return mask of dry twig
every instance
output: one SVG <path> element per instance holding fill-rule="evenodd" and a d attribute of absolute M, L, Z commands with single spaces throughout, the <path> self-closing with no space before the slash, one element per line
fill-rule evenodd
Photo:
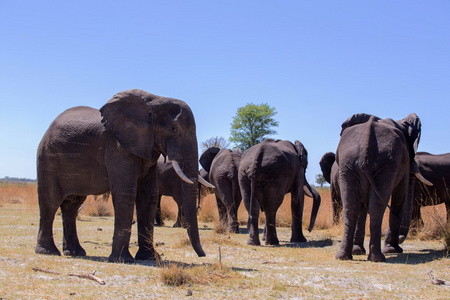
<path fill-rule="evenodd" d="M 106 283 L 105 281 L 96 276 L 95 275 L 96 270 L 91 274 L 78 274 L 70 273 L 66 274 L 69 276 L 73 276 L 81 278 L 86 278 L 97 282 L 101 285 L 105 285 Z M 42 269 L 37 267 L 33 267 L 33 270 L 36 271 L 47 273 L 51 274 L 62 275 L 62 273 L 54 271 Z"/>

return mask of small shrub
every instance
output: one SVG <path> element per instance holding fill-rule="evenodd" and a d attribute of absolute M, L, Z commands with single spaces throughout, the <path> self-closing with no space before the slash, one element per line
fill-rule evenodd
<path fill-rule="evenodd" d="M 214 231 L 215 233 L 220 234 L 225 234 L 227 231 L 227 225 L 221 222 L 215 222 Z"/>
<path fill-rule="evenodd" d="M 164 284 L 172 286 L 180 286 L 191 282 L 191 277 L 186 270 L 182 267 L 177 266 L 176 264 L 172 264 L 167 268 L 161 270 L 161 280 Z"/>
<path fill-rule="evenodd" d="M 175 248 L 183 248 L 191 246 L 191 243 L 189 239 L 187 238 L 185 238 L 181 240 L 177 243 L 176 242 Z"/>

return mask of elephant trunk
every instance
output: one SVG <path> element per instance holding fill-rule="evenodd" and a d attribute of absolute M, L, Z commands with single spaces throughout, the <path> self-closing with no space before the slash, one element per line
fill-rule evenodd
<path fill-rule="evenodd" d="M 309 188 L 312 194 L 313 198 L 313 204 L 308 231 L 311 232 L 315 224 L 316 219 L 319 209 L 321 202 L 321 198 L 319 193 L 314 189 L 309 186 L 309 184 L 308 183 L 308 188 Z"/>
<path fill-rule="evenodd" d="M 183 182 L 183 194 L 182 198 L 183 204 L 183 212 L 187 227 L 187 232 L 191 242 L 193 248 L 199 257 L 205 256 L 205 252 L 203 250 L 201 245 L 200 240 L 198 229 L 197 210 L 197 196 L 198 182 L 195 178 L 194 184 L 190 184 Z"/>
<path fill-rule="evenodd" d="M 169 152 L 168 155 L 170 161 L 172 161 L 172 165 L 180 178 L 182 179 L 181 183 L 182 187 L 182 205 L 184 217 L 187 228 L 187 232 L 193 248 L 199 257 L 206 255 L 202 248 L 198 231 L 197 210 L 198 173 L 198 162 L 197 143 L 192 143 L 192 149 L 187 149 L 185 148 L 182 154 L 174 152 Z"/>
<path fill-rule="evenodd" d="M 409 231 L 410 226 L 412 218 L 412 213 L 414 197 L 414 191 L 416 179 L 415 175 L 411 174 L 410 173 L 409 179 L 409 183 L 407 197 L 405 200 L 401 222 L 400 228 L 399 231 L 399 244 L 403 243 L 403 242 L 406 238 Z"/>

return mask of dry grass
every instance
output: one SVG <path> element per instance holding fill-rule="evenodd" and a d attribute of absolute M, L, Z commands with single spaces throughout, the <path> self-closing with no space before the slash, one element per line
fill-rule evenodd
<path fill-rule="evenodd" d="M 448 288 L 431 284 L 427 275 L 430 268 L 438 278 L 449 280 L 450 260 L 441 240 L 408 239 L 403 245 L 405 253 L 396 255 L 388 255 L 386 263 L 373 263 L 366 260 L 368 256 L 355 256 L 353 261 L 342 261 L 334 259 L 342 234 L 342 226 L 332 226 L 329 192 L 321 190 L 322 202 L 315 228 L 311 233 L 305 232 L 308 243 L 289 243 L 290 227 L 281 227 L 277 230 L 281 246 L 246 246 L 247 234 L 216 233 L 213 229 L 217 216 L 214 196 L 208 196 L 203 201 L 203 214 L 215 216 L 212 222 L 200 222 L 202 244 L 207 256 L 202 258 L 196 256 L 187 238 L 186 230 L 182 228 L 171 228 L 171 224 L 155 228 L 155 247 L 162 256 L 161 262 L 139 262 L 128 265 L 106 263 L 111 249 L 114 221 L 113 217 L 94 217 L 86 214 L 89 205 L 82 210 L 83 216 L 77 224 L 80 241 L 88 256 L 81 258 L 47 256 L 34 254 L 39 217 L 35 184 L 22 185 L 0 185 L 0 237 L 0 298 L 11 299 L 91 299 L 95 298 L 124 299 L 179 299 L 191 295 L 195 298 L 205 299 L 268 298 L 328 298 L 351 299 L 424 298 L 441 299 L 448 298 Z M 437 212 L 427 208 L 422 210 L 426 226 L 433 226 L 432 218 L 438 215 L 444 215 L 443 206 L 435 207 Z M 61 216 L 57 216 L 53 226 L 57 248 L 62 249 L 62 233 Z M 85 274 L 93 272 L 107 283 L 102 286 L 91 280 L 66 275 L 70 273 Z M 280 222 L 290 225 L 289 195 L 279 213 Z M 137 253 L 137 232 L 134 224 L 130 246 L 131 253 Z M 311 208 L 311 199 L 307 198 L 305 206 L 305 227 L 307 226 Z M 51 274 L 33 271 L 34 267 L 54 271 L 60 274 Z M 240 206 L 239 219 L 246 222 L 247 216 Z M 175 217 L 177 209 L 174 201 L 167 199 L 168 207 L 174 206 Z"/>

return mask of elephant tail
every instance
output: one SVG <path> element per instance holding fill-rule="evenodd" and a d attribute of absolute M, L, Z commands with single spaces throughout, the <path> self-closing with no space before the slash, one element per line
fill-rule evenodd
<path fill-rule="evenodd" d="M 366 177 L 380 202 L 388 207 L 393 214 L 393 210 L 389 204 L 389 198 L 386 202 L 383 198 L 375 182 L 371 172 L 370 167 L 375 159 L 375 155 L 373 150 L 378 148 L 377 140 L 375 136 L 374 128 L 375 124 L 373 124 L 379 120 L 376 116 L 370 116 L 370 117 L 367 123 L 364 136 L 365 140 L 363 143 L 364 147 L 363 146 L 362 151 L 365 155 L 365 159 L 362 164 L 361 168 Z M 400 217 L 398 216 L 394 213 L 395 217 Z"/>

